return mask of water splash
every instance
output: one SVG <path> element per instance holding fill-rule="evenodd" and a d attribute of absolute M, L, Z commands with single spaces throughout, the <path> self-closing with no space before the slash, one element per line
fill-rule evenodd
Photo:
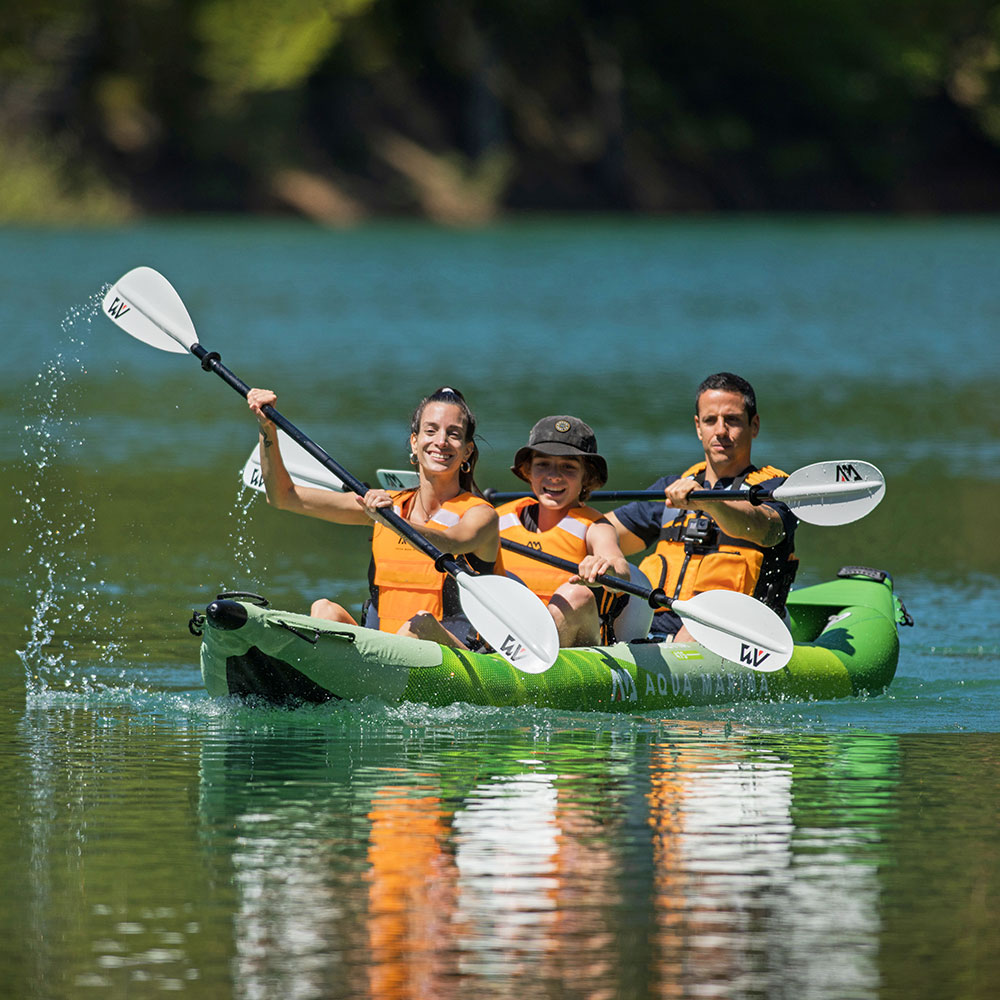
<path fill-rule="evenodd" d="M 250 513 L 260 493 L 244 485 L 241 479 L 233 507 L 228 514 L 235 522 L 228 536 L 228 541 L 232 549 L 233 560 L 239 575 L 250 582 L 250 587 L 259 587 L 267 572 L 267 566 L 260 563 L 255 546 L 255 540 L 250 523 Z M 226 589 L 226 582 L 220 582 L 220 590 Z"/>
<path fill-rule="evenodd" d="M 20 501 L 20 513 L 12 519 L 18 536 L 31 540 L 25 550 L 30 559 L 25 588 L 34 600 L 26 647 L 17 651 L 25 669 L 28 693 L 59 689 L 76 688 L 93 689 L 98 674 L 86 672 L 96 658 L 106 666 L 112 664 L 120 648 L 116 626 L 102 634 L 96 619 L 110 607 L 106 586 L 87 550 L 87 535 L 97 525 L 94 506 L 67 474 L 67 467 L 87 443 L 79 421 L 73 417 L 81 396 L 81 376 L 87 375 L 84 334 L 101 308 L 102 291 L 69 311 L 60 326 L 66 338 L 61 350 L 40 371 L 22 403 L 25 420 L 21 434 L 21 453 L 31 474 L 28 488 L 16 491 Z M 120 624 L 120 615 L 112 615 L 112 627 Z"/>

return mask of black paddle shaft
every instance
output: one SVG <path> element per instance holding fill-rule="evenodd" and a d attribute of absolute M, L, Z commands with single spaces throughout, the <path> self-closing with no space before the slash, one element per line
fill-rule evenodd
<path fill-rule="evenodd" d="M 356 494 L 363 497 L 370 487 L 355 477 L 272 406 L 268 405 L 262 408 L 265 415 L 315 459 L 335 475 Z M 388 508 L 379 515 L 389 526 L 431 559 L 439 572 L 446 572 L 453 576 L 466 571 L 451 554 L 444 553 L 435 546 L 392 509 Z M 200 361 L 204 371 L 214 372 L 246 399 L 251 388 L 223 364 L 218 352 L 209 352 L 198 342 L 189 349 Z"/>
<path fill-rule="evenodd" d="M 757 484 L 741 491 L 718 489 L 707 489 L 691 491 L 688 498 L 694 500 L 745 500 L 757 507 L 763 502 L 775 499 L 774 495 Z M 665 499 L 664 492 L 652 490 L 625 490 L 615 491 L 599 490 L 590 494 L 587 500 L 610 502 Z M 487 488 L 483 494 L 492 503 L 497 504 L 534 495 L 526 492 L 502 492 Z"/>
<path fill-rule="evenodd" d="M 651 589 L 621 578 L 600 573 L 596 578 L 597 582 L 614 590 L 632 594 L 646 600 L 652 608 L 669 607 L 673 604 L 673 599 L 669 598 L 661 588 Z M 574 573 L 578 571 L 578 564 L 513 541 L 501 538 L 501 546 L 505 549 Z"/>

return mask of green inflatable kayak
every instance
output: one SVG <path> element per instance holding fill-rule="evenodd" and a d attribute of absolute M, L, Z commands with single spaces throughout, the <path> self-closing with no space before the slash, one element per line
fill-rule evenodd
<path fill-rule="evenodd" d="M 883 691 L 893 679 L 898 659 L 898 625 L 912 623 L 885 572 L 864 567 L 845 567 L 834 580 L 792 591 L 787 604 L 796 649 L 787 667 L 765 674 L 713 654 L 697 644 L 642 641 L 562 650 L 552 668 L 535 676 L 519 672 L 497 654 L 480 654 L 270 608 L 262 598 L 245 594 L 223 594 L 191 620 L 191 630 L 202 637 L 201 670 L 208 694 L 255 699 L 285 706 L 372 697 L 393 705 L 406 701 L 442 706 L 458 702 L 497 706 L 529 705 L 575 711 L 640 712 L 747 701 L 830 699 Z"/>

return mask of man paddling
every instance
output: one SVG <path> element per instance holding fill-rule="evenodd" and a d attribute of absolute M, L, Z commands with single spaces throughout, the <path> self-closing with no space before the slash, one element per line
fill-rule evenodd
<path fill-rule="evenodd" d="M 754 507 L 746 499 L 689 501 L 688 494 L 700 488 L 739 490 L 760 483 L 766 491 L 775 489 L 788 476 L 772 466 L 759 468 L 751 463 L 751 446 L 760 429 L 755 394 L 749 382 L 737 375 L 723 371 L 705 378 L 696 391 L 694 422 L 705 459 L 679 474 L 661 477 L 650 489 L 665 491 L 665 500 L 636 501 L 606 515 L 617 531 L 621 549 L 627 556 L 655 546 L 639 565 L 654 587 L 661 586 L 669 597 L 686 599 L 707 590 L 728 589 L 753 595 L 783 616 L 785 600 L 795 573 L 794 532 L 797 520 L 785 504 L 771 500 Z M 654 616 L 651 633 L 690 642 L 690 634 L 674 612 L 663 608 Z"/>

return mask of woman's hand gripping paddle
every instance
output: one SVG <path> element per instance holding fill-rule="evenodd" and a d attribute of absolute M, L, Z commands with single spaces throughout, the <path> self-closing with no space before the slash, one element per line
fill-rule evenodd
<path fill-rule="evenodd" d="M 381 515 L 386 524 L 434 561 L 437 570 L 451 574 L 458 584 L 461 602 L 467 618 L 488 643 L 517 668 L 527 673 L 540 673 L 550 668 L 559 652 L 556 624 L 543 603 L 530 591 L 507 577 L 470 574 L 454 557 L 440 551 L 391 509 Z M 135 338 L 158 349 L 176 353 L 192 353 L 207 371 L 213 371 L 245 398 L 251 388 L 223 365 L 217 353 L 207 351 L 198 341 L 194 325 L 181 298 L 168 280 L 153 269 L 141 266 L 128 272 L 113 285 L 103 299 L 103 311 L 115 324 Z M 267 405 L 263 410 L 276 426 L 350 490 L 363 496 L 368 488 L 276 410 Z"/>

